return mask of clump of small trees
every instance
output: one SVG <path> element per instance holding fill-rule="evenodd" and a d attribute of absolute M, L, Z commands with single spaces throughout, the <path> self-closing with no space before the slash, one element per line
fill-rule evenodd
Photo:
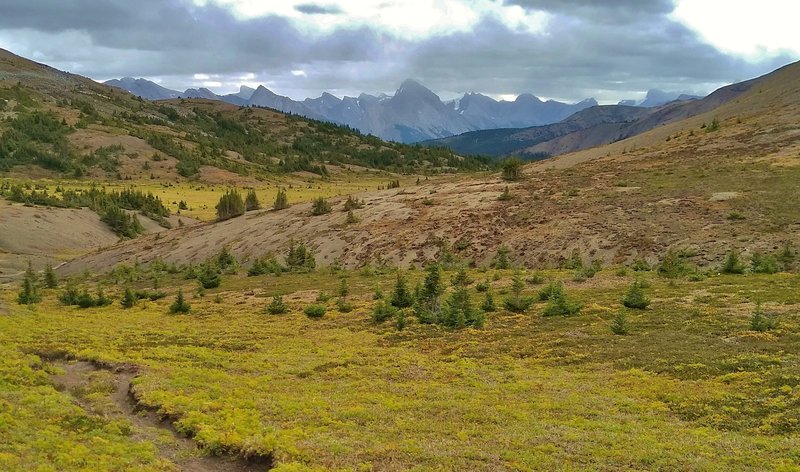
<path fill-rule="evenodd" d="M 273 210 L 280 210 L 288 208 L 289 206 L 287 193 L 285 188 L 281 188 L 278 192 L 275 200 L 273 204 Z"/>
<path fill-rule="evenodd" d="M 356 209 L 360 209 L 364 207 L 364 202 L 356 198 L 351 197 L 353 196 L 348 196 L 348 197 L 344 204 L 343 211 L 348 212 Z"/>
<path fill-rule="evenodd" d="M 562 283 L 558 282 L 553 284 L 546 306 L 542 314 L 547 317 L 554 316 L 566 316 L 575 315 L 579 313 L 582 307 L 583 306 L 579 303 L 571 301 L 567 296 Z"/>
<path fill-rule="evenodd" d="M 333 210 L 330 204 L 326 199 L 322 197 L 317 197 L 312 202 L 312 215 L 317 216 L 329 213 Z"/>
<path fill-rule="evenodd" d="M 403 275 L 398 275 L 392 294 L 388 301 L 380 298 L 373 311 L 372 320 L 379 323 L 395 318 L 397 330 L 403 330 L 407 324 L 406 310 L 413 312 L 421 324 L 436 324 L 453 329 L 468 327 L 480 327 L 484 324 L 485 316 L 484 311 L 472 303 L 468 288 L 470 281 L 464 270 L 460 270 L 451 280 L 452 285 L 448 298 L 442 299 L 446 292 L 441 266 L 437 264 L 429 264 L 426 269 L 424 280 L 413 291 L 409 290 L 407 282 Z M 491 307 L 484 303 L 484 307 L 494 309 L 492 300 Z"/>
<path fill-rule="evenodd" d="M 68 285 L 64 292 L 59 295 L 59 300 L 63 305 L 70 306 L 77 306 L 84 309 L 94 307 L 103 307 L 111 304 L 112 300 L 106 296 L 102 288 L 98 288 L 97 291 L 96 296 L 92 296 L 86 288 L 79 292 L 73 285 Z"/>
<path fill-rule="evenodd" d="M 291 271 L 311 271 L 317 266 L 313 252 L 302 242 L 296 243 L 291 239 L 286 258 L 286 264 Z"/>
<path fill-rule="evenodd" d="M 245 204 L 239 192 L 235 189 L 229 189 L 223 195 L 216 206 L 215 206 L 217 214 L 217 221 L 223 221 L 243 215 L 245 212 Z"/>
<path fill-rule="evenodd" d="M 247 193 L 244 204 L 245 204 L 245 211 L 251 211 L 261 209 L 261 205 L 256 193 L 254 189 L 250 189 Z"/>
<path fill-rule="evenodd" d="M 504 160 L 502 164 L 502 178 L 507 181 L 516 181 L 522 179 L 522 173 L 523 163 L 518 157 L 513 156 Z"/>

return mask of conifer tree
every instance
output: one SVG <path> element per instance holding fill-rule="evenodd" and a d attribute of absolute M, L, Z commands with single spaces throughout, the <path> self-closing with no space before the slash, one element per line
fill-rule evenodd
<path fill-rule="evenodd" d="M 36 275 L 32 268 L 31 262 L 29 260 L 27 270 L 25 272 L 21 286 L 21 290 L 18 296 L 18 303 L 22 305 L 31 305 L 41 301 L 41 295 L 39 291 L 37 276 Z"/>
<path fill-rule="evenodd" d="M 496 312 L 496 306 L 492 292 L 489 289 L 486 293 L 484 301 L 481 308 L 484 312 Z"/>
<path fill-rule="evenodd" d="M 623 311 L 619 311 L 615 316 L 611 323 L 610 328 L 612 332 L 617 335 L 626 335 L 629 331 L 629 327 L 626 315 Z"/>
<path fill-rule="evenodd" d="M 250 211 L 257 210 L 261 208 L 261 206 L 256 193 L 254 189 L 249 189 L 245 199 L 245 211 Z"/>
<path fill-rule="evenodd" d="M 126 287 L 121 303 L 122 307 L 127 309 L 134 307 L 137 301 L 138 301 L 136 296 L 130 288 L 131 287 Z"/>
<path fill-rule="evenodd" d="M 739 253 L 736 251 L 730 251 L 727 256 L 725 261 L 721 269 L 721 273 L 732 274 L 743 274 L 745 270 L 745 266 L 741 260 Z"/>
<path fill-rule="evenodd" d="M 280 210 L 285 209 L 289 207 L 288 199 L 286 190 L 283 188 L 279 189 L 279 190 L 275 200 L 273 204 L 273 210 Z"/>
<path fill-rule="evenodd" d="M 453 287 L 465 287 L 471 284 L 472 282 L 467 273 L 465 269 L 462 266 L 457 272 L 451 279 L 451 283 Z"/>
<path fill-rule="evenodd" d="M 349 292 L 349 288 L 348 283 L 346 278 L 342 278 L 340 282 L 340 285 L 338 291 L 338 295 L 343 298 L 348 296 Z"/>
<path fill-rule="evenodd" d="M 184 295 L 182 289 L 179 289 L 175 301 L 170 305 L 169 310 L 170 314 L 184 313 L 188 313 L 191 308 L 189 304 L 185 300 Z"/>
<path fill-rule="evenodd" d="M 650 303 L 650 299 L 645 295 L 641 282 L 635 281 L 629 288 L 622 301 L 625 307 L 637 309 L 646 309 Z"/>
<path fill-rule="evenodd" d="M 398 308 L 404 308 L 412 306 L 414 302 L 413 297 L 408 288 L 406 280 L 401 274 L 398 274 L 394 290 L 391 297 L 391 305 Z"/>
<path fill-rule="evenodd" d="M 438 323 L 441 312 L 441 297 L 445 289 L 442 280 L 441 267 L 437 264 L 430 264 L 426 269 L 426 275 L 422 285 L 419 291 L 420 296 L 415 305 L 415 313 L 421 322 L 426 323 Z"/>
<path fill-rule="evenodd" d="M 509 256 L 510 251 L 508 247 L 502 244 L 498 249 L 498 251 L 492 264 L 494 268 L 499 269 L 507 269 L 511 268 Z"/>
<path fill-rule="evenodd" d="M 266 309 L 268 313 L 273 315 L 282 314 L 286 313 L 288 310 L 287 306 L 283 302 L 282 296 L 277 295 L 273 297 L 271 302 Z"/>
<path fill-rule="evenodd" d="M 516 313 L 523 313 L 527 311 L 534 302 L 534 298 L 522 296 L 525 285 L 521 272 L 516 271 L 512 277 L 511 295 L 504 300 L 504 305 L 507 310 Z"/>
<path fill-rule="evenodd" d="M 49 264 L 45 267 L 44 278 L 44 283 L 45 287 L 50 288 L 58 288 L 58 279 L 51 265 Z"/>

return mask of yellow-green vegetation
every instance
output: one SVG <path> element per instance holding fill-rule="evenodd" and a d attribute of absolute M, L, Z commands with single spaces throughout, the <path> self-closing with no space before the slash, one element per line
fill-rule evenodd
<path fill-rule="evenodd" d="M 0 185 L 29 185 L 32 189 L 45 190 L 54 195 L 57 188 L 68 190 L 86 190 L 94 187 L 103 188 L 108 192 L 117 192 L 132 188 L 145 194 L 151 193 L 160 199 L 172 214 L 177 214 L 204 221 L 214 221 L 217 215 L 215 207 L 229 186 L 220 184 L 215 185 L 196 182 L 165 182 L 143 181 L 96 182 L 84 180 L 46 179 L 31 180 L 10 178 L 0 178 Z M 414 185 L 418 178 L 414 176 L 396 177 L 390 174 L 366 172 L 342 174 L 325 180 L 315 179 L 278 179 L 241 187 L 253 188 L 259 201 L 265 206 L 267 201 L 271 205 L 281 188 L 286 190 L 289 204 L 306 203 L 318 198 L 327 198 L 352 195 L 376 190 L 387 185 L 391 179 L 400 181 L 402 187 Z M 187 209 L 180 208 L 180 202 L 186 202 Z"/>
<path fill-rule="evenodd" d="M 620 271 L 606 268 L 585 282 L 574 282 L 572 270 L 537 271 L 536 278 L 561 281 L 570 301 L 583 306 L 578 315 L 543 317 L 547 303 L 533 296 L 540 287 L 529 285 L 511 291 L 512 276 L 527 281 L 534 273 L 494 270 L 446 271 L 441 280 L 458 282 L 477 307 L 486 293 L 534 299 L 528 312 L 515 314 L 502 310 L 487 313 L 482 328 L 455 329 L 417 322 L 411 307 L 389 311 L 396 322 L 373 321 L 376 287 L 388 299 L 399 279 L 393 270 L 367 270 L 345 273 L 326 271 L 255 276 L 224 275 L 221 286 L 197 297 L 194 282 L 172 273 L 160 282 L 170 296 L 156 301 L 141 300 L 128 310 L 118 303 L 126 287 L 106 281 L 105 292 L 116 299 L 112 306 L 84 309 L 60 306 L 56 290 L 42 289 L 43 302 L 28 307 L 15 304 L 15 291 L 3 293 L 7 314 L 0 317 L 0 396 L 0 430 L 7 432 L 0 444 L 0 465 L 7 470 L 166 469 L 154 456 L 153 448 L 71 404 L 67 395 L 48 385 L 46 364 L 36 355 L 68 354 L 81 359 L 129 363 L 142 366 L 133 388 L 140 401 L 176 419 L 177 429 L 192 434 L 207 453 L 273 454 L 278 470 L 543 470 L 566 469 L 619 470 L 800 470 L 800 277 L 788 273 L 709 276 L 697 282 L 659 277 L 652 271 L 619 276 Z M 611 332 L 624 296 L 636 279 L 652 301 L 647 310 L 626 310 L 624 337 Z M 764 316 L 779 321 L 770 331 L 758 332 L 750 326 L 757 301 Z M 188 314 L 167 313 L 180 287 L 192 306 Z M 402 273 L 408 287 L 415 287 L 427 274 L 419 269 Z M 312 304 L 328 308 L 322 318 L 310 318 L 302 312 Z M 266 312 L 276 295 L 287 308 L 285 315 Z M 345 297 L 353 311 L 341 313 L 335 306 Z M 319 297 L 320 292 L 339 294 L 341 298 Z M 150 282 L 140 281 L 132 289 L 141 289 Z"/>
<path fill-rule="evenodd" d="M 0 469 L 6 471 L 125 470 L 155 471 L 170 470 L 168 462 L 158 457 L 156 447 L 152 444 L 135 440 L 131 423 L 124 420 L 112 420 L 88 412 L 73 402 L 69 396 L 55 389 L 47 374 L 54 369 L 37 356 L 23 353 L 3 333 L 0 345 L 0 439 Z"/>

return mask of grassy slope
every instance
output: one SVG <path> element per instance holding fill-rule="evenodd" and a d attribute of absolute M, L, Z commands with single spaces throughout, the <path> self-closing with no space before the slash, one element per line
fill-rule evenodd
<path fill-rule="evenodd" d="M 65 173 L 81 172 L 99 179 L 182 179 L 177 173 L 213 183 L 232 182 L 254 182 L 297 171 L 318 172 L 323 162 L 365 166 L 403 172 L 435 172 L 456 167 L 467 169 L 486 167 L 481 161 L 460 158 L 445 150 L 432 150 L 386 142 L 338 126 L 287 115 L 268 109 L 244 109 L 225 103 L 206 100 L 177 100 L 156 103 L 140 100 L 125 92 L 76 76 L 61 72 L 0 50 L 0 117 L 16 119 L 38 111 L 54 113 L 59 123 L 63 120 L 71 129 L 63 129 L 72 148 L 70 156 L 60 155 L 67 163 Z M 106 168 L 87 160 L 86 156 L 101 147 L 122 146 L 121 150 Z M 17 173 L 36 175 L 36 170 L 21 168 Z M 0 131 L 13 125 L 2 123 Z M 163 159 L 152 159 L 158 153 Z M 49 146 L 37 146 L 49 151 Z"/>
<path fill-rule="evenodd" d="M 179 428 L 194 432 L 199 443 L 212 451 L 275 451 L 279 464 L 352 470 L 427 470 L 678 469 L 795 470 L 800 464 L 797 409 L 799 279 L 794 275 L 713 277 L 702 282 L 668 283 L 651 275 L 653 306 L 645 312 L 630 311 L 631 335 L 612 336 L 608 325 L 632 276 L 618 277 L 607 270 L 584 284 L 567 283 L 570 296 L 586 304 L 581 316 L 566 318 L 541 318 L 541 303 L 529 315 L 491 314 L 484 329 L 455 332 L 413 323 L 403 332 L 369 321 L 371 288 L 377 284 L 389 289 L 394 276 L 350 275 L 354 313 L 337 314 L 332 301 L 323 320 L 309 320 L 299 310 L 314 299 L 319 288 L 334 293 L 339 277 L 325 274 L 226 279 L 222 289 L 192 300 L 191 315 L 165 315 L 168 299 L 125 311 L 116 306 L 103 309 L 63 309 L 54 304 L 52 292 L 34 312 L 18 306 L 0 320 L 4 349 L 43 352 L 65 351 L 83 358 L 133 362 L 147 366 L 134 388 L 144 401 L 180 418 Z M 766 301 L 766 311 L 779 313 L 780 329 L 764 335 L 747 331 L 755 299 Z M 292 313 L 276 317 L 261 313 L 272 294 L 286 294 Z M 509 272 L 501 272 L 493 285 L 496 294 L 508 286 Z M 34 447 L 29 439 L 17 437 L 13 445 L 24 450 Z M 493 279 L 493 273 L 472 272 L 476 280 Z M 549 272 L 547 276 L 569 280 L 569 273 Z"/>

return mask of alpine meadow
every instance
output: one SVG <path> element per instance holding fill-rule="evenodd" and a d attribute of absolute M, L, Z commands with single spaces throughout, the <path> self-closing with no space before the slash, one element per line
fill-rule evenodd
<path fill-rule="evenodd" d="M 69 2 L 11 0 L 0 7 L 0 147 L 0 470 L 7 471 L 621 471 L 800 471 L 800 46 L 791 21 L 800 9 L 778 0 L 729 4 L 691 0 L 525 2 L 512 0 L 265 2 L 208 0 Z"/>

